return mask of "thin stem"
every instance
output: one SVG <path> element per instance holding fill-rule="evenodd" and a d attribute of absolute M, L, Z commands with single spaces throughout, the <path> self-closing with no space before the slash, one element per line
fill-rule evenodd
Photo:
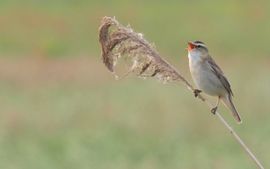
<path fill-rule="evenodd" d="M 216 114 L 219 119 L 229 131 L 234 137 L 236 140 L 242 147 L 246 152 L 248 155 L 255 163 L 259 169 L 264 169 L 263 165 L 261 163 L 256 157 L 254 154 L 249 148 L 243 141 L 241 138 L 228 123 L 217 110 L 216 113 Z M 204 98 L 205 101 L 210 108 L 214 107 L 213 106 L 208 100 Z M 201 97 L 203 98 L 202 95 Z"/>
<path fill-rule="evenodd" d="M 219 119 L 229 131 L 234 137 L 236 140 L 242 147 L 251 159 L 255 162 L 256 166 L 260 169 L 264 169 L 263 165 L 261 163 L 254 154 L 244 142 L 241 138 L 234 130 L 229 124 L 217 110 L 215 113 Z M 198 97 L 201 101 L 205 102 L 211 109 L 214 107 L 207 99 L 200 94 L 199 93 Z M 194 93 L 195 88 L 186 80 L 185 79 L 184 83 L 187 87 L 190 90 Z"/>

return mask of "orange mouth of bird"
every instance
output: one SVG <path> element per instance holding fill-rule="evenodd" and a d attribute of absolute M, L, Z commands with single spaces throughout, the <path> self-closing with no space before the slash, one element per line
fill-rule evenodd
<path fill-rule="evenodd" d="M 188 45 L 187 50 L 190 51 L 196 47 L 192 42 L 188 42 Z"/>

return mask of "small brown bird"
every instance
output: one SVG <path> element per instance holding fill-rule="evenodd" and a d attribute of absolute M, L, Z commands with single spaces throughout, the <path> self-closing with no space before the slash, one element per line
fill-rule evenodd
<path fill-rule="evenodd" d="M 225 106 L 229 108 L 237 122 L 241 123 L 241 118 L 236 109 L 232 101 L 233 92 L 232 92 L 230 84 L 219 66 L 215 62 L 209 54 L 206 46 L 203 42 L 199 41 L 195 41 L 193 42 L 188 42 L 188 50 L 189 66 L 191 74 L 197 88 L 194 92 L 196 96 L 202 91 L 207 94 L 213 96 L 217 96 L 218 98 L 216 105 L 211 111 L 214 115 L 218 107 L 220 100 L 221 99 Z"/>

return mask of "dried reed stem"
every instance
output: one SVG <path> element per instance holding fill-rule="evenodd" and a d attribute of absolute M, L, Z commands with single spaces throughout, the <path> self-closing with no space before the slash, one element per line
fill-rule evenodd
<path fill-rule="evenodd" d="M 245 144 L 241 138 L 228 123 L 217 110 L 216 113 L 217 116 L 224 125 L 234 137 L 236 140 L 242 147 L 246 152 L 248 155 L 255 163 L 259 169 L 264 169 L 263 165 L 261 163 L 256 157 L 246 144 Z M 205 102 L 207 103 L 210 108 L 214 106 L 207 100 Z"/>
<path fill-rule="evenodd" d="M 171 82 L 179 82 L 183 83 L 186 87 L 194 93 L 194 88 L 176 69 L 161 57 L 152 44 L 151 44 L 144 39 L 142 34 L 134 32 L 130 27 L 126 27 L 122 25 L 114 18 L 108 17 L 104 17 L 101 22 L 101 25 L 99 29 L 99 41 L 101 45 L 102 49 L 102 55 L 103 61 L 107 68 L 118 78 L 115 68 L 119 59 L 123 58 L 128 68 L 124 74 L 124 77 L 131 73 L 132 73 L 139 77 L 145 78 L 152 77 L 156 78 L 164 83 Z M 221 115 L 216 111 L 216 115 L 237 141 L 256 164 L 259 169 L 265 169 L 260 162 L 243 141 L 239 136 Z M 207 105 L 212 109 L 213 105 L 201 95 L 197 95 L 199 99 L 207 103 Z"/>

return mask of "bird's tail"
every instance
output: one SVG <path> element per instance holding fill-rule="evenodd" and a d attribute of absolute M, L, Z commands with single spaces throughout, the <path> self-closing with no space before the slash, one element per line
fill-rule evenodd
<path fill-rule="evenodd" d="M 231 95 L 229 94 L 224 97 L 221 97 L 222 100 L 225 106 L 230 109 L 234 117 L 238 123 L 242 123 L 241 118 L 236 109 L 232 101 Z"/>

